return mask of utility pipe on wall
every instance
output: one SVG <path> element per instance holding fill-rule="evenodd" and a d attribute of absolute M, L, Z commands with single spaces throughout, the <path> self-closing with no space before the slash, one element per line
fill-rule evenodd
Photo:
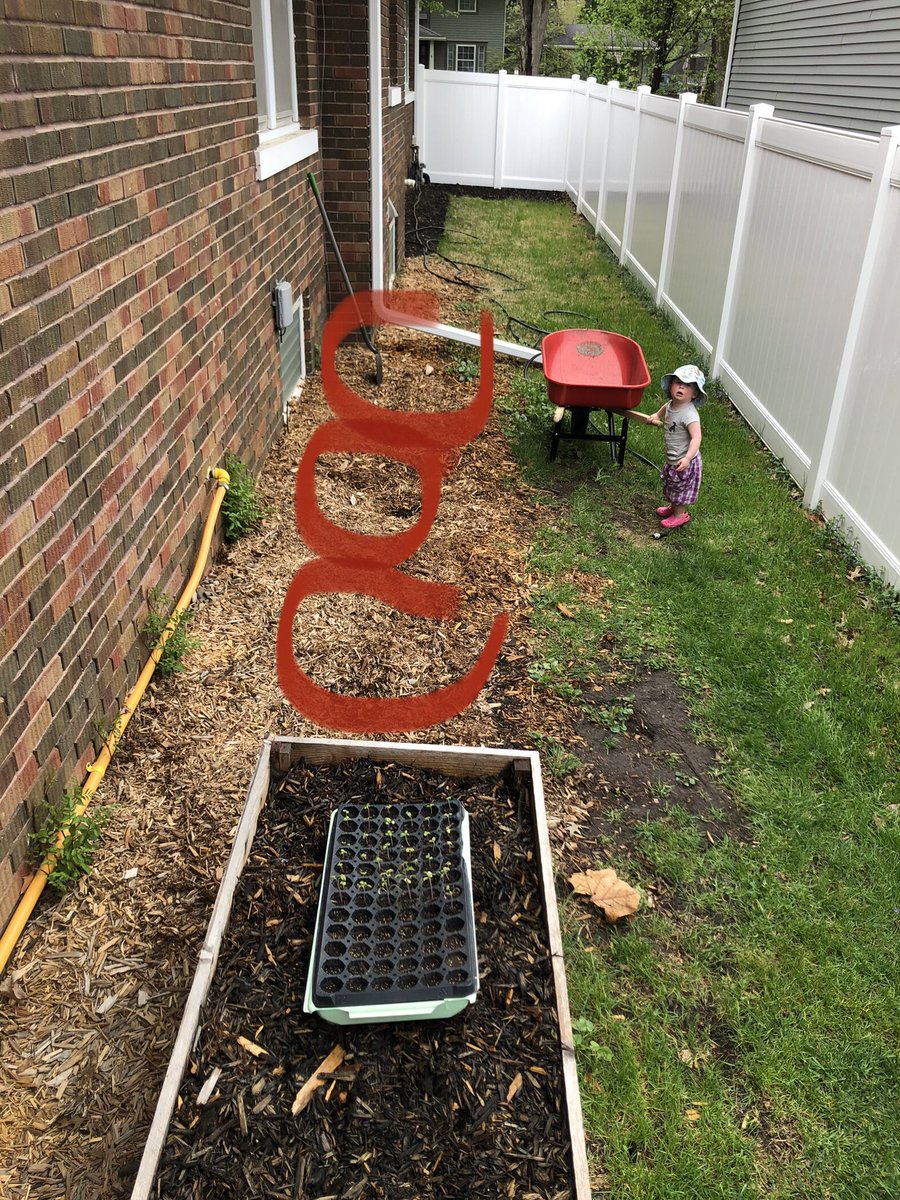
<path fill-rule="evenodd" d="M 216 489 L 205 524 L 199 550 L 193 571 L 159 639 L 150 654 L 135 686 L 126 699 L 113 730 L 106 739 L 99 757 L 88 768 L 88 778 L 81 792 L 81 798 L 74 809 L 76 819 L 85 812 L 104 777 L 105 772 L 130 720 L 148 685 L 165 646 L 177 625 L 178 619 L 193 599 L 207 562 L 215 525 L 230 479 L 228 472 L 217 468 L 208 473 L 215 482 Z M 65 828 L 59 834 L 56 850 L 49 853 L 37 870 L 0 939 L 0 975 L 5 968 L 29 917 L 43 891 L 68 832 Z"/>

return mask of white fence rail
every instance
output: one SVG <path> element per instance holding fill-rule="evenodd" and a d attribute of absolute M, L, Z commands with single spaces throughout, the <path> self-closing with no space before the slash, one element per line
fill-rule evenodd
<path fill-rule="evenodd" d="M 699 105 L 691 94 L 672 99 L 585 81 L 420 70 L 416 91 L 417 142 L 432 182 L 566 192 L 595 230 L 703 351 L 741 413 L 804 488 L 807 503 L 842 521 L 866 560 L 900 585 L 900 260 L 900 126 L 885 130 L 880 138 L 779 120 L 767 104 L 742 113 Z"/>

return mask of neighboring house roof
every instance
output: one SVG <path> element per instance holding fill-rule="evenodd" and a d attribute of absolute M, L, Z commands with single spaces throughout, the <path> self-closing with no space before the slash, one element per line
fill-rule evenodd
<path fill-rule="evenodd" d="M 420 40 L 445 41 L 447 40 L 445 36 L 436 32 L 424 24 L 420 23 L 419 28 L 419 34 Z"/>
<path fill-rule="evenodd" d="M 577 35 L 590 32 L 591 27 L 583 24 L 572 23 L 564 25 L 564 31 L 553 43 L 556 47 L 568 49 L 577 49 L 575 39 Z"/>
<path fill-rule="evenodd" d="M 553 40 L 551 44 L 559 49 L 575 50 L 579 48 L 576 39 L 580 36 L 600 32 L 608 40 L 609 44 L 616 48 L 622 48 L 627 47 L 640 48 L 646 44 L 652 46 L 652 42 L 643 43 L 640 39 L 626 35 L 621 31 L 617 31 L 610 27 L 601 27 L 580 23 L 568 23 L 563 26 L 563 33 Z"/>

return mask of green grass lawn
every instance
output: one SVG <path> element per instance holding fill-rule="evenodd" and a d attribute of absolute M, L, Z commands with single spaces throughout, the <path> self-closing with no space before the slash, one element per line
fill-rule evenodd
<path fill-rule="evenodd" d="M 629 860 L 612 862 L 633 883 L 652 873 L 668 881 L 679 905 L 639 914 L 625 929 L 591 946 L 570 920 L 568 962 L 587 1127 L 598 1167 L 599 1194 L 629 1200 L 757 1197 L 879 1200 L 900 1197 L 900 1122 L 898 1118 L 898 920 L 900 916 L 900 653 L 895 594 L 866 582 L 835 550 L 826 530 L 799 506 L 797 490 L 720 394 L 703 411 L 705 481 L 691 526 L 660 543 L 651 540 L 660 481 L 636 458 L 617 471 L 604 447 L 564 444 L 557 464 L 546 463 L 550 413 L 539 369 L 496 400 L 527 479 L 546 488 L 546 521 L 535 532 L 532 560 L 543 581 L 533 618 L 541 640 L 531 675 L 573 700 L 606 630 L 614 633 L 625 679 L 630 665 L 665 667 L 682 682 L 693 716 L 691 735 L 714 746 L 746 836 L 705 845 L 703 827 L 688 812 L 671 812 L 634 830 Z M 658 408 L 660 374 L 700 355 L 675 335 L 566 203 L 458 198 L 451 201 L 443 252 L 516 275 L 490 292 L 510 314 L 547 329 L 583 325 L 623 332 L 641 344 L 654 380 L 641 407 Z M 608 616 L 583 606 L 574 620 L 554 620 L 556 602 L 573 597 L 562 577 L 572 566 L 613 579 L 615 602 Z M 661 457 L 660 431 L 635 425 L 629 443 L 657 462 Z M 544 314 L 553 309 L 572 309 L 583 318 Z M 504 335 L 505 315 L 496 307 L 498 334 Z M 473 316 L 486 297 L 469 302 Z"/>

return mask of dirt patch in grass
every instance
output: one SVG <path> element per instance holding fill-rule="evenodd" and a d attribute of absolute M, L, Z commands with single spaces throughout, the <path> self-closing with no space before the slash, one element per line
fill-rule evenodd
<path fill-rule="evenodd" d="M 583 706 L 588 714 L 576 722 L 576 732 L 581 741 L 578 754 L 586 764 L 582 777 L 582 799 L 590 801 L 591 819 L 585 831 L 586 836 L 613 844 L 620 849 L 631 850 L 634 844 L 628 832 L 637 825 L 678 809 L 697 818 L 707 830 L 710 845 L 724 836 L 740 841 L 748 836 L 743 816 L 727 792 L 716 782 L 721 763 L 714 750 L 690 737 L 691 717 L 678 682 L 667 671 L 655 670 L 632 681 L 584 689 Z"/>

